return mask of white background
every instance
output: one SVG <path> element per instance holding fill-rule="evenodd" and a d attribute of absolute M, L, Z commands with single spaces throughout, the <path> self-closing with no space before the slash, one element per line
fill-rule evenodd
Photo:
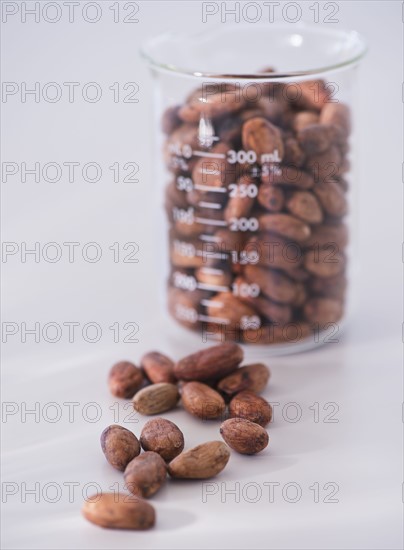
<path fill-rule="evenodd" d="M 171 333 L 159 320 L 157 296 L 159 242 L 152 238 L 157 205 L 152 198 L 152 81 L 138 54 L 139 45 L 148 37 L 163 30 L 201 29 L 220 22 L 216 17 L 204 26 L 199 2 L 140 2 L 139 24 L 113 23 L 112 2 L 102 2 L 102 19 L 93 25 L 85 22 L 79 12 L 74 23 L 68 23 L 66 10 L 60 23 L 22 21 L 20 12 L 2 24 L 2 80 L 10 83 L 99 82 L 103 89 L 102 101 L 92 104 L 79 99 L 70 104 L 65 96 L 55 104 L 29 99 L 23 104 L 19 93 L 2 103 L 2 162 L 99 162 L 105 171 L 101 182 L 92 185 L 79 178 L 74 182 L 21 182 L 18 175 L 2 182 L 2 241 L 25 243 L 99 242 L 104 255 L 99 263 L 86 263 L 80 256 L 71 264 L 65 254 L 59 262 L 34 261 L 30 255 L 24 264 L 19 253 L 3 260 L 2 322 L 26 324 L 73 321 L 81 324 L 73 344 L 68 342 L 66 331 L 58 343 L 22 341 L 20 332 L 8 338 L 2 353 L 2 404 L 15 414 L 2 416 L 3 481 L 2 544 L 5 549 L 46 548 L 75 549 L 118 548 L 222 548 L 349 549 L 402 548 L 402 461 L 401 280 L 402 23 L 400 2 L 339 2 L 338 27 L 356 29 L 366 37 L 371 49 L 360 70 L 360 98 L 355 115 L 359 135 L 354 161 L 361 164 L 360 195 L 356 213 L 361 272 L 357 307 L 340 342 L 305 354 L 268 359 L 273 374 L 266 398 L 278 404 L 270 430 L 270 447 L 258 457 L 232 456 L 228 468 L 208 488 L 216 492 L 203 501 L 203 484 L 170 482 L 153 498 L 158 517 L 156 528 L 148 533 L 104 531 L 86 522 L 80 515 L 83 487 L 91 480 L 106 489 L 123 478 L 106 464 L 98 444 L 101 430 L 115 420 L 139 433 L 144 419 L 136 416 L 133 425 L 124 420 L 123 402 L 117 410 L 105 384 L 109 366 L 121 357 L 137 361 L 143 352 L 155 347 L 178 358 L 201 345 L 197 338 L 180 331 Z M 218 424 L 198 422 L 179 410 L 166 415 L 184 430 L 187 447 L 218 436 Z M 113 162 L 136 161 L 140 167 L 138 184 L 113 183 L 109 167 Z M 139 83 L 139 104 L 114 103 L 108 86 L 133 81 Z M 134 241 L 139 245 L 138 263 L 113 263 L 110 244 Z M 139 326 L 138 343 L 124 343 L 125 330 L 114 343 L 111 325 L 135 322 Z M 102 338 L 94 345 L 80 337 L 83 324 L 92 321 L 102 326 Z M 301 500 L 291 504 L 281 493 L 286 483 L 297 483 L 302 491 Z M 282 409 L 289 402 L 297 402 L 303 417 L 297 422 L 289 422 Z M 326 482 L 338 483 L 337 503 L 323 503 Z M 324 423 L 325 403 L 337 403 L 336 423 Z M 45 404 L 57 402 L 63 414 L 59 422 L 48 421 L 55 412 Z M 100 418 L 93 423 L 88 420 L 96 411 L 85 407 L 88 402 L 99 403 Z M 304 20 L 312 22 L 311 2 L 301 2 Z M 57 503 L 48 502 L 56 494 L 46 483 L 59 484 L 62 493 Z M 40 417 L 24 416 L 23 406 L 32 409 L 36 401 Z M 34 488 L 39 483 L 39 503 L 23 490 Z M 268 482 L 278 483 L 272 503 L 268 498 Z M 73 422 L 69 422 L 67 402 L 76 402 Z M 321 487 L 319 504 L 313 501 L 313 482 Z M 321 420 L 315 423 L 311 406 L 318 402 Z M 67 482 L 78 483 L 70 503 Z M 14 486 L 16 495 L 5 493 Z M 240 498 L 228 492 L 235 488 Z"/>

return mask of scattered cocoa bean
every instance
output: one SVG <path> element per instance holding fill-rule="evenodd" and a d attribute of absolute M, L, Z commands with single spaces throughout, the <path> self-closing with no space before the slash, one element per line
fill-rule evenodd
<path fill-rule="evenodd" d="M 191 414 L 205 420 L 216 419 L 222 417 L 225 411 L 225 403 L 221 395 L 216 391 L 207 385 L 200 382 L 192 381 L 194 382 L 188 382 L 183 386 L 181 395 L 183 407 Z"/>
<path fill-rule="evenodd" d="M 221 472 L 227 464 L 230 457 L 230 453 L 228 447 L 223 443 L 219 441 L 213 441 L 201 444 L 189 450 L 182 453 L 169 463 L 168 468 L 169 475 L 174 478 L 195 479 L 207 479 L 215 476 Z"/>
<path fill-rule="evenodd" d="M 162 382 L 171 383 L 175 383 L 176 380 L 173 372 L 174 370 L 174 362 L 167 356 L 159 352 L 149 352 L 142 357 L 141 361 L 141 365 L 148 379 L 154 384 Z"/>
<path fill-rule="evenodd" d="M 145 387 L 136 394 L 133 400 L 133 406 L 135 410 L 144 415 L 155 415 L 173 409 L 176 405 L 179 399 L 179 394 L 176 385 L 168 383 L 158 383 Z"/>
<path fill-rule="evenodd" d="M 248 390 L 244 390 L 235 395 L 230 402 L 229 409 L 230 417 L 235 418 L 243 418 L 256 423 L 264 427 L 272 420 L 272 407 L 267 401 L 253 392 Z"/>
<path fill-rule="evenodd" d="M 174 375 L 180 380 L 202 381 L 216 378 L 220 378 L 234 371 L 241 362 L 244 356 L 242 348 L 236 344 L 232 343 L 225 343 L 214 346 L 208 348 L 192 354 L 184 358 L 177 362 L 174 368 Z"/>
<path fill-rule="evenodd" d="M 162 418 L 155 418 L 148 421 L 143 428 L 140 437 L 140 444 L 145 451 L 152 451 L 158 453 L 166 462 L 171 460 L 183 451 L 184 445 L 184 436 L 178 426 L 169 420 Z"/>
<path fill-rule="evenodd" d="M 263 427 L 256 423 L 242 418 L 231 418 L 222 423 L 220 428 L 220 432 L 224 440 L 231 448 L 240 453 L 250 455 L 260 452 L 268 446 L 269 438 L 267 431 Z"/>
<path fill-rule="evenodd" d="M 118 470 L 124 471 L 128 463 L 134 458 L 140 454 L 140 445 L 138 439 L 132 432 L 125 428 L 118 425 L 112 425 L 104 429 L 100 438 L 102 450 L 107 460 L 112 466 Z"/>
<path fill-rule="evenodd" d="M 132 363 L 127 361 L 122 361 L 115 364 L 110 371 L 108 381 L 110 390 L 113 395 L 120 398 L 130 398 L 144 385 L 144 378 L 141 370 Z"/>
<path fill-rule="evenodd" d="M 108 493 L 96 494 L 90 497 L 84 502 L 82 510 L 83 516 L 92 523 L 105 528 L 118 529 L 145 530 L 154 526 L 155 522 L 155 510 L 150 504 L 138 498 L 122 493 Z"/>
<path fill-rule="evenodd" d="M 244 390 L 250 390 L 259 393 L 266 387 L 270 376 L 270 372 L 267 366 L 261 363 L 254 363 L 256 364 L 247 365 L 239 368 L 233 373 L 222 379 L 217 385 L 217 389 L 228 395 L 233 395 Z"/>
<path fill-rule="evenodd" d="M 155 494 L 162 486 L 166 480 L 167 472 L 166 465 L 163 459 L 158 453 L 150 451 L 146 451 L 132 460 L 127 466 L 124 472 L 124 478 L 127 489 L 134 495 L 139 497 L 148 498 Z"/>

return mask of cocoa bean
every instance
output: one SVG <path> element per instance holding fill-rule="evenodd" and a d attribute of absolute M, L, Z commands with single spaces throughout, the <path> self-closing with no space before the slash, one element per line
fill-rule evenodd
<path fill-rule="evenodd" d="M 142 389 L 136 394 L 133 400 L 133 406 L 135 410 L 144 415 L 155 415 L 173 409 L 176 405 L 179 399 L 179 394 L 176 385 L 168 383 L 159 383 L 157 384 L 153 384 Z"/>
<path fill-rule="evenodd" d="M 130 431 L 125 428 L 118 425 L 111 425 L 102 432 L 100 439 L 102 450 L 108 462 L 117 470 L 124 471 L 128 463 L 134 458 L 140 454 L 140 445 L 136 436 Z"/>
<path fill-rule="evenodd" d="M 311 233 L 310 226 L 293 216 L 281 213 L 276 213 L 272 214 L 264 214 L 259 217 L 259 225 L 260 231 L 267 231 L 275 233 L 287 238 L 300 242 L 307 240 Z"/>
<path fill-rule="evenodd" d="M 228 462 L 230 455 L 229 449 L 224 443 L 217 441 L 213 441 L 202 444 L 182 453 L 169 463 L 168 467 L 168 471 L 171 477 L 175 478 L 192 479 L 207 479 L 215 476 L 223 470 Z"/>
<path fill-rule="evenodd" d="M 146 451 L 131 461 L 127 466 L 124 472 L 124 478 L 127 489 L 136 496 L 148 498 L 155 494 L 162 486 L 166 480 L 167 472 L 166 465 L 163 459 L 158 453 L 150 451 Z"/>
<path fill-rule="evenodd" d="M 175 383 L 176 380 L 173 372 L 174 368 L 174 362 L 167 356 L 159 352 L 149 352 L 142 357 L 141 362 L 141 366 L 147 377 L 153 384 L 160 383 L 160 382 Z"/>
<path fill-rule="evenodd" d="M 264 428 L 258 424 L 242 418 L 232 418 L 224 421 L 220 428 L 220 432 L 225 442 L 233 449 L 239 453 L 250 455 L 260 452 L 267 447 L 269 440 L 268 434 Z"/>
<path fill-rule="evenodd" d="M 225 343 L 209 347 L 186 357 L 177 362 L 174 368 L 174 373 L 178 380 L 194 380 L 201 381 L 220 378 L 234 371 L 242 361 L 244 356 L 242 348 L 236 344 L 230 343 Z"/>
<path fill-rule="evenodd" d="M 275 156 L 280 160 L 282 159 L 284 152 L 283 142 L 281 133 L 279 129 L 264 118 L 257 117 L 248 120 L 243 124 L 242 133 L 242 142 L 245 150 L 252 150 L 257 154 L 258 162 L 262 162 L 262 155 L 270 154 Z"/>
<path fill-rule="evenodd" d="M 221 395 L 207 385 L 200 382 L 187 382 L 182 389 L 182 405 L 189 413 L 203 420 L 207 420 L 216 419 L 222 417 L 225 411 L 225 403 Z"/>
<path fill-rule="evenodd" d="M 294 282 L 280 272 L 275 270 L 265 268 L 257 266 L 247 265 L 244 272 L 247 279 L 250 283 L 255 283 L 259 285 L 261 292 L 274 301 L 285 304 L 293 303 L 297 296 L 297 292 L 298 288 L 295 282 Z"/>
<path fill-rule="evenodd" d="M 256 423 L 264 427 L 272 420 L 272 407 L 267 401 L 253 392 L 248 390 L 244 390 L 239 393 L 230 401 L 229 408 L 229 413 L 232 418 L 243 418 Z"/>
<path fill-rule="evenodd" d="M 115 529 L 147 530 L 155 525 L 155 512 L 153 507 L 148 503 L 138 498 L 130 497 L 126 494 L 113 492 L 114 493 L 104 493 L 92 495 L 84 503 L 82 510 L 83 516 L 89 521 L 101 527 Z"/>
<path fill-rule="evenodd" d="M 115 396 L 121 398 L 130 398 L 144 385 L 144 378 L 141 370 L 132 363 L 127 361 L 121 361 L 113 366 L 110 371 L 108 381 L 110 391 Z"/>
<path fill-rule="evenodd" d="M 323 218 L 322 210 L 318 201 L 312 193 L 308 191 L 294 191 L 287 200 L 286 205 L 289 212 L 298 218 L 310 224 L 317 224 L 322 222 Z"/>
<path fill-rule="evenodd" d="M 282 189 L 270 183 L 265 183 L 260 186 L 257 199 L 260 204 L 266 209 L 272 212 L 278 212 L 283 209 L 284 201 L 284 195 Z"/>
<path fill-rule="evenodd" d="M 150 420 L 146 423 L 141 432 L 140 441 L 142 448 L 146 451 L 152 451 L 159 454 L 166 462 L 170 461 L 183 451 L 184 445 L 184 438 L 183 434 L 176 424 L 164 418 L 159 417 Z"/>
<path fill-rule="evenodd" d="M 270 376 L 270 372 L 267 366 L 261 363 L 254 363 L 256 364 L 247 365 L 239 368 L 233 373 L 222 379 L 217 385 L 217 389 L 228 395 L 233 395 L 243 390 L 250 390 L 259 393 L 266 387 Z"/>

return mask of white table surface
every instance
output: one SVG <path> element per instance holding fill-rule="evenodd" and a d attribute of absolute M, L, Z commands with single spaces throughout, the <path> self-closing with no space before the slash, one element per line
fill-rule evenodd
<path fill-rule="evenodd" d="M 158 518 L 155 530 L 148 532 L 117 532 L 98 529 L 80 516 L 83 493 L 92 481 L 104 490 L 122 481 L 122 476 L 107 465 L 99 447 L 99 435 L 106 425 L 117 421 L 139 433 L 146 418 L 133 415 L 107 393 L 106 376 L 112 363 L 124 357 L 137 361 L 144 351 L 155 347 L 177 358 L 201 347 L 200 339 L 179 329 L 169 329 L 158 313 L 155 260 L 159 252 L 153 241 L 152 163 L 151 80 L 136 51 L 145 38 L 166 28 L 202 28 L 200 2 L 140 2 L 139 23 L 132 26 L 111 22 L 111 2 L 102 2 L 103 18 L 93 26 L 79 18 L 73 23 L 22 22 L 16 14 L 2 28 L 2 78 L 6 82 L 97 81 L 106 89 L 115 82 L 139 82 L 139 104 L 114 104 L 107 93 L 101 102 L 20 103 L 17 96 L 2 105 L 3 162 L 96 161 L 106 168 L 115 161 L 135 160 L 140 166 L 139 184 L 113 184 L 106 174 L 100 182 L 22 183 L 15 178 L 2 183 L 2 241 L 31 244 L 53 242 L 99 242 L 104 254 L 100 262 L 92 264 L 79 259 L 70 264 L 65 255 L 58 263 L 22 261 L 19 253 L 3 262 L 2 323 L 35 324 L 76 322 L 80 324 L 74 342 L 69 343 L 65 329 L 58 343 L 34 342 L 32 336 L 22 343 L 20 332 L 8 338 L 2 352 L 2 547 L 6 549 L 253 548 L 311 549 L 402 549 L 402 422 L 403 380 L 401 366 L 402 281 L 401 270 L 402 191 L 401 182 L 402 144 L 402 35 L 400 2 L 339 2 L 340 28 L 355 28 L 367 38 L 371 49 L 361 69 L 361 95 L 356 114 L 359 131 L 357 157 L 361 162 L 358 238 L 361 272 L 357 292 L 358 306 L 339 341 L 300 355 L 266 358 L 273 374 L 265 397 L 275 405 L 275 418 L 269 429 L 271 446 L 256 458 L 233 454 L 226 470 L 208 485 L 198 482 L 170 482 L 153 498 Z M 178 409 L 165 415 L 183 428 L 187 447 L 218 437 L 218 423 L 202 423 Z M 109 245 L 134 241 L 139 244 L 138 263 L 113 263 Z M 98 343 L 87 343 L 79 334 L 87 322 L 97 322 L 103 331 Z M 138 343 L 123 343 L 127 321 L 139 325 Z M 326 483 L 338 484 L 337 502 L 323 502 L 334 486 Z M 109 327 L 116 323 L 122 329 L 117 343 Z M 337 406 L 334 423 L 325 422 L 325 414 Z M 302 416 L 296 423 L 289 420 L 293 413 L 294 402 Z M 313 485 L 320 487 L 320 502 L 314 502 Z M 319 403 L 319 422 L 314 421 L 313 403 Z M 293 488 L 301 490 L 301 498 L 292 504 Z M 37 404 L 37 417 L 23 413 Z M 311 14 L 306 1 L 302 5 L 306 21 Z M 51 403 L 59 406 L 60 420 L 50 422 L 57 410 Z M 270 483 L 276 484 L 272 500 L 267 490 Z M 26 492 L 37 487 L 38 496 Z"/>

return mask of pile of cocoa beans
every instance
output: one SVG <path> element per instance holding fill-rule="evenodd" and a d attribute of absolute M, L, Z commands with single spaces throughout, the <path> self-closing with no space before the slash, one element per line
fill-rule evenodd
<path fill-rule="evenodd" d="M 181 105 L 168 106 L 162 117 L 162 127 L 165 135 L 164 156 L 168 177 L 165 192 L 165 205 L 169 226 L 169 252 L 171 269 L 168 284 L 168 308 L 173 317 L 186 327 L 203 331 L 213 337 L 247 343 L 270 344 L 302 341 L 338 322 L 343 315 L 346 289 L 346 251 L 348 232 L 344 221 L 348 208 L 347 200 L 349 161 L 350 112 L 348 106 L 336 98 L 335 85 L 322 79 L 292 83 L 268 82 L 260 84 L 220 83 L 205 84 L 191 93 Z"/>
<path fill-rule="evenodd" d="M 144 355 L 139 367 L 128 361 L 122 361 L 114 365 L 110 371 L 108 381 L 110 391 L 114 396 L 132 400 L 134 409 L 143 415 L 159 415 L 176 407 L 180 400 L 184 410 L 202 420 L 222 420 L 219 432 L 224 441 L 208 441 L 184 451 L 185 441 L 181 429 L 170 420 L 157 416 L 145 424 L 138 438 L 133 432 L 119 425 L 110 425 L 101 433 L 101 448 L 109 464 L 123 473 L 126 488 L 130 493 L 102 493 L 89 498 L 84 503 L 83 514 L 89 521 L 103 527 L 126 529 L 147 529 L 155 525 L 155 510 L 146 500 L 155 494 L 167 481 L 167 473 L 171 478 L 190 479 L 206 479 L 217 475 L 224 469 L 230 458 L 230 448 L 248 456 L 265 450 L 270 440 L 265 428 L 272 419 L 272 406 L 258 394 L 266 387 L 270 374 L 269 368 L 260 363 L 240 366 L 244 357 L 243 350 L 236 344 L 231 342 L 210 347 L 185 357 L 176 363 L 162 353 L 150 352 Z"/>

